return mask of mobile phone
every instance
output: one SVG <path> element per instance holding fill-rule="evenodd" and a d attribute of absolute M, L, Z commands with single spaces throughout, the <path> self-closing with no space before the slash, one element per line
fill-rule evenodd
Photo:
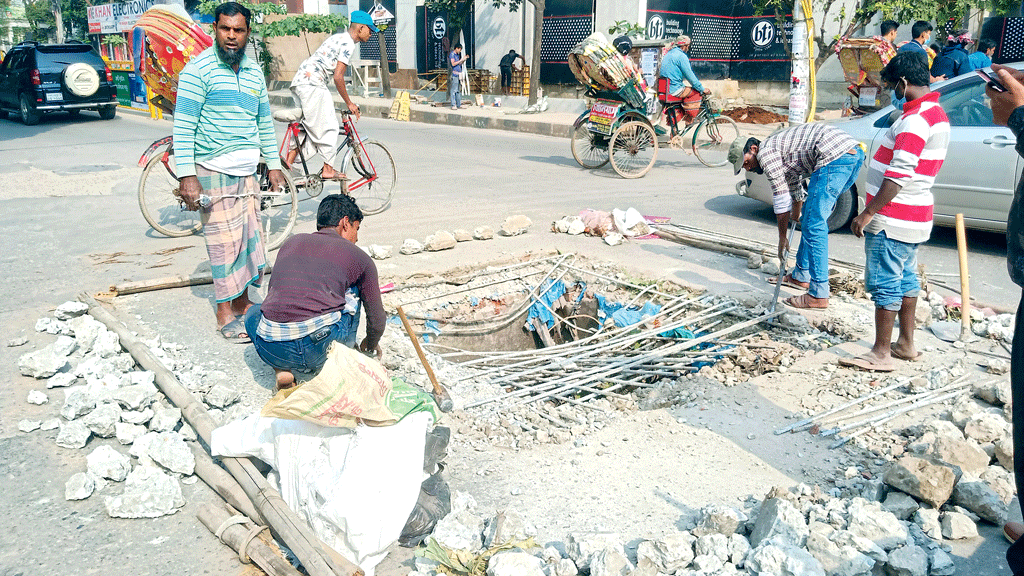
<path fill-rule="evenodd" d="M 984 70 L 980 69 L 974 71 L 986 81 L 989 87 L 998 92 L 1006 92 L 1007 89 L 1001 83 L 998 79 L 998 76 L 994 73 L 985 72 Z"/>

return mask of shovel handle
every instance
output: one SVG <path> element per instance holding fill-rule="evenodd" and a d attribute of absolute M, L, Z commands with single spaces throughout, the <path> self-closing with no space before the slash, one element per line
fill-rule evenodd
<path fill-rule="evenodd" d="M 453 403 L 448 392 L 443 386 L 439 384 L 433 371 L 423 352 L 410 323 L 401 306 L 397 306 L 399 316 L 406 331 L 412 342 L 422 364 L 433 387 L 433 396 L 435 400 L 442 412 L 450 412 L 453 408 Z"/>

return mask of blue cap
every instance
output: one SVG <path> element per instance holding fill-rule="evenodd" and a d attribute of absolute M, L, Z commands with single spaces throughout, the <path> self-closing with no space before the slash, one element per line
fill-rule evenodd
<path fill-rule="evenodd" d="M 350 13 L 350 22 L 354 24 L 362 24 L 367 26 L 371 31 L 375 33 L 379 32 L 378 28 L 375 25 L 370 14 L 364 11 L 357 10 Z"/>

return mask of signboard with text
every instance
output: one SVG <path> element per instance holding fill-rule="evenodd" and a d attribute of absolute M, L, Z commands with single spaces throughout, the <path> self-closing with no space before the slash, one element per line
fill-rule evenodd
<path fill-rule="evenodd" d="M 108 34 L 125 32 L 129 31 L 143 13 L 155 4 L 155 0 L 127 0 L 129 1 L 87 7 L 88 34 Z"/>

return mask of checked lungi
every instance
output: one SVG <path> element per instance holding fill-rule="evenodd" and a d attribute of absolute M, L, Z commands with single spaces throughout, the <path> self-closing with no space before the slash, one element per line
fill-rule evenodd
<path fill-rule="evenodd" d="M 209 258 L 217 303 L 229 302 L 242 295 L 250 284 L 259 287 L 266 261 L 260 224 L 258 188 L 255 176 L 242 177 L 232 176 L 208 170 L 196 164 L 197 176 L 205 194 L 211 198 L 211 204 L 200 211 Z"/>

